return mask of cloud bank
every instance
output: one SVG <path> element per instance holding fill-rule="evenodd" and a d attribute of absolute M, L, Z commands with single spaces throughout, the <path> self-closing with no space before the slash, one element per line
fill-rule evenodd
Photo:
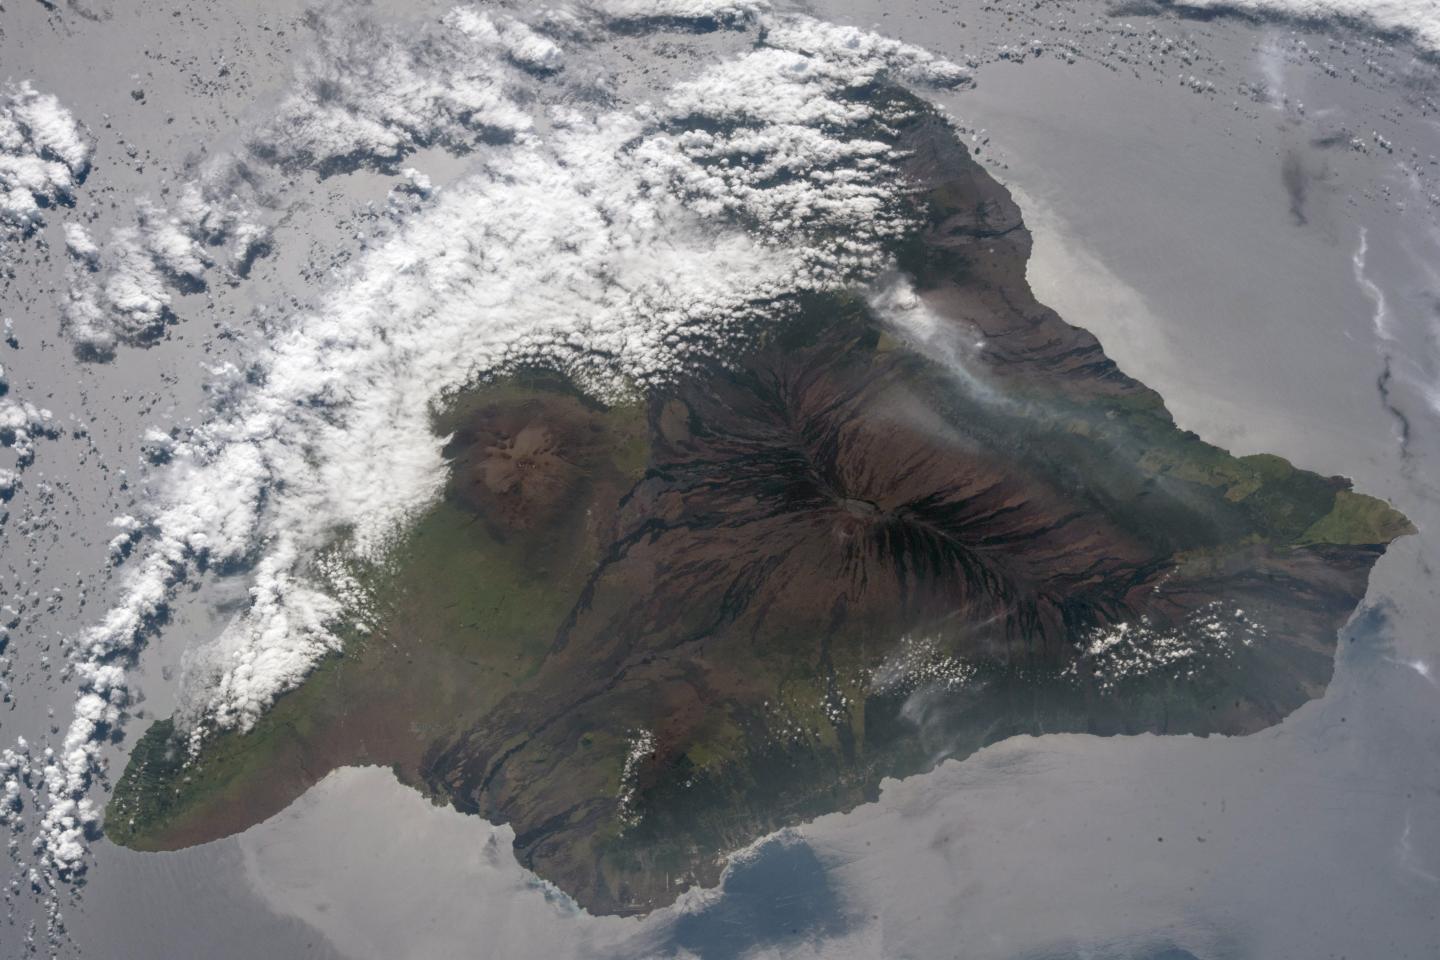
<path fill-rule="evenodd" d="M 752 23 L 771 9 L 767 0 L 587 0 L 585 8 L 613 24 L 633 24 L 678 22 L 697 28 L 711 28 L 719 26 L 740 26 Z"/>
<path fill-rule="evenodd" d="M 321 168 L 338 161 L 389 164 L 422 144 L 463 138 L 477 148 L 473 174 L 439 190 L 411 171 L 395 192 L 393 231 L 353 262 L 316 311 L 290 317 L 270 331 L 260 355 L 222 377 L 215 417 L 164 451 L 169 460 L 160 489 L 135 527 L 143 530 L 118 604 L 80 639 L 75 672 L 83 688 L 62 748 L 44 763 L 47 806 L 38 843 L 43 860 L 62 876 L 83 868 L 84 838 L 96 815 L 85 796 L 99 764 L 99 742 L 122 718 L 129 696 L 123 671 L 178 585 L 202 566 L 246 571 L 250 601 L 215 641 L 194 654 L 188 666 L 182 719 L 196 731 L 248 725 L 341 642 L 342 626 L 364 627 L 367 615 L 353 572 L 382 561 L 393 538 L 440 493 L 447 468 L 430 422 L 436 405 L 467 385 L 520 363 L 547 362 L 605 398 L 659 382 L 777 318 L 802 293 L 865 284 L 889 267 L 886 243 L 914 226 L 916 213 L 892 148 L 874 136 L 903 109 L 867 96 L 884 75 L 947 86 L 965 81 L 964 72 L 916 48 L 801 17 L 770 16 L 754 5 L 755 42 L 746 52 L 699 69 L 651 104 L 573 106 L 573 89 L 531 82 L 563 68 L 562 45 L 535 26 L 461 7 L 412 39 L 326 27 L 294 93 L 283 101 L 271 126 L 274 162 Z M 203 277 L 205 254 L 182 215 L 142 210 L 137 228 L 119 231 L 94 269 L 94 245 L 78 233 L 70 246 L 75 270 L 95 274 L 96 299 L 139 331 L 165 308 L 165 279 Z M 624 10 L 713 19 L 736 3 L 624 3 Z M 586 30 L 574 28 L 567 43 L 583 43 Z"/>

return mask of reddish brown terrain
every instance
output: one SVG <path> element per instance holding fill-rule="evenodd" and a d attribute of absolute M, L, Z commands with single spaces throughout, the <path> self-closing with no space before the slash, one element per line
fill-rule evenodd
<path fill-rule="evenodd" d="M 156 849 L 239 828 L 340 763 L 389 763 L 406 780 L 461 809 L 515 825 L 518 858 L 595 912 L 639 912 L 670 901 L 689 883 L 715 881 L 725 853 L 777 827 L 864 801 L 883 777 L 911 774 L 1014 734 L 1044 732 L 1242 734 L 1269 726 L 1326 688 L 1338 632 L 1364 594 L 1371 565 L 1408 522 L 1385 505 L 1271 456 L 1235 458 L 1174 426 L 1158 394 L 1120 372 L 1092 338 L 1035 301 L 1024 279 L 1031 240 L 1009 195 L 965 151 L 946 124 L 921 108 L 900 135 L 926 222 L 896 253 L 921 302 L 904 310 L 858 295 L 810 299 L 746 351 L 651 394 L 641 410 L 599 408 L 556 377 L 526 377 L 479 389 L 451 416 L 453 475 L 446 502 L 419 530 L 388 596 L 391 613 L 381 640 L 357 645 L 271 712 L 254 734 L 218 737 L 190 787 L 167 794 L 179 769 L 163 751 L 172 734 L 159 724 L 137 751 L 109 813 L 122 841 Z"/>

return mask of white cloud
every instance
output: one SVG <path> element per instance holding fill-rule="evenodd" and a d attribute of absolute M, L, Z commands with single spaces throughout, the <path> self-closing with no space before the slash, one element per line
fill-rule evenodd
<path fill-rule="evenodd" d="M 1419 45 L 1433 52 L 1440 52 L 1440 0 L 1163 0 L 1181 9 L 1231 11 L 1318 21 L 1339 19 L 1366 25 L 1385 32 L 1411 35 Z"/>
<path fill-rule="evenodd" d="M 1068 666 L 1063 673 L 1076 677 L 1086 670 L 1102 693 L 1114 694 L 1125 681 L 1166 671 L 1178 679 L 1191 676 L 1209 661 L 1230 659 L 1239 647 L 1248 647 L 1265 636 L 1264 627 L 1246 616 L 1243 609 L 1227 608 L 1219 602 L 1213 602 L 1198 609 L 1178 628 L 1158 628 L 1146 619 L 1134 623 L 1124 622 L 1093 630 L 1082 642 L 1082 658 Z M 1198 645 L 1194 642 L 1197 636 L 1206 642 Z"/>
<path fill-rule="evenodd" d="M 71 262 L 68 294 L 62 306 L 62 328 L 77 349 L 92 359 L 108 359 L 120 343 L 146 343 L 156 338 L 173 319 L 172 306 L 175 294 L 205 289 L 211 269 L 221 265 L 230 276 L 243 276 L 269 242 L 270 226 L 261 223 L 253 173 L 237 160 L 222 157 L 182 186 L 177 201 L 165 209 L 143 198 L 136 204 L 135 223 L 114 229 L 102 248 L 79 223 L 66 223 L 66 246 Z M 217 265 L 216 253 L 225 250 Z"/>
<path fill-rule="evenodd" d="M 481 11 L 473 7 L 463 7 L 454 11 L 445 18 L 445 26 L 464 35 L 471 44 L 479 44 L 502 50 L 511 62 L 525 69 L 549 72 L 560 69 L 563 64 L 563 51 L 555 41 L 543 35 L 528 25 L 511 17 Z M 466 44 L 458 44 L 447 48 L 451 52 L 463 55 L 468 49 Z"/>
<path fill-rule="evenodd" d="M 124 560 L 129 554 L 134 544 L 141 534 L 143 525 L 133 516 L 127 514 L 115 517 L 110 522 L 110 526 L 116 528 L 119 532 L 109 541 L 108 550 L 112 562 L 118 563 Z"/>
<path fill-rule="evenodd" d="M 64 224 L 67 254 L 92 270 L 99 268 L 101 250 L 82 224 L 71 221 Z"/>
<path fill-rule="evenodd" d="M 186 182 L 167 217 L 199 249 L 223 248 L 229 252 L 224 264 L 233 275 L 245 276 L 255 258 L 261 254 L 269 243 L 271 229 L 259 219 L 266 202 L 263 196 L 263 178 L 252 166 L 237 158 L 221 157 L 205 167 L 196 178 Z M 212 254 L 197 252 L 197 256 L 209 264 Z"/>
<path fill-rule="evenodd" d="M 0 232 L 26 233 L 43 222 L 41 210 L 46 205 L 68 199 L 87 174 L 92 147 L 82 127 L 54 96 L 40 93 L 28 81 L 0 86 Z"/>
<path fill-rule="evenodd" d="M 118 661 L 135 650 L 175 587 L 201 561 L 248 570 L 249 603 L 214 642 L 191 654 L 181 719 L 193 725 L 247 726 L 339 643 L 335 627 L 342 620 L 364 620 L 347 567 L 380 559 L 397 531 L 440 492 L 447 468 L 430 424 L 434 404 L 479 378 L 525 359 L 552 362 L 601 396 L 656 382 L 782 313 L 794 294 L 866 283 L 889 265 L 884 243 L 913 225 L 910 199 L 893 150 L 872 133 L 898 118 L 859 94 L 884 72 L 955 82 L 955 72 L 914 48 L 796 18 L 766 18 L 776 42 L 706 68 L 650 106 L 590 110 L 507 95 L 516 49 L 501 21 L 461 9 L 413 42 L 363 29 L 356 36 L 327 26 L 321 40 L 331 59 L 309 63 L 307 89 L 280 106 L 276 154 L 314 163 L 360 154 L 392 160 L 421 141 L 494 127 L 515 135 L 478 152 L 475 173 L 438 191 L 413 175 L 408 185 L 428 198 L 348 268 L 315 312 L 291 317 L 264 337 L 263 353 L 221 382 L 215 418 L 166 450 L 171 460 L 142 519 L 149 536 L 137 546 L 121 600 L 79 643 L 82 696 L 62 750 L 47 766 L 48 806 L 40 835 L 44 854 L 62 872 L 78 868 L 88 809 L 82 803 L 98 759 L 97 736 L 116 722 L 129 697 Z M 182 274 L 194 249 L 170 235 L 167 217 L 158 214 L 118 233 L 118 262 L 91 299 L 142 322 L 164 308 L 160 267 Z"/>
<path fill-rule="evenodd" d="M 158 333 L 170 308 L 171 297 L 154 248 L 147 242 L 149 237 L 136 228 L 124 228 L 115 232 L 107 249 L 111 265 L 100 289 L 114 330 L 124 339 L 142 339 Z"/>
<path fill-rule="evenodd" d="M 582 5 L 608 20 L 622 22 L 670 21 L 711 22 L 729 25 L 747 23 L 770 11 L 770 4 L 765 0 L 588 0 Z"/>
<path fill-rule="evenodd" d="M 60 309 L 62 330 L 81 353 L 93 358 L 106 358 L 112 355 L 118 341 L 114 325 L 99 301 L 99 289 L 93 279 L 72 276 L 70 287 Z"/>
<path fill-rule="evenodd" d="M 203 248 L 186 224 L 182 224 L 179 218 L 157 208 L 146 200 L 138 205 L 139 228 L 144 240 L 144 247 L 155 267 L 177 280 L 203 284 L 206 271 L 211 264 Z"/>
<path fill-rule="evenodd" d="M 10 397 L 0 398 L 0 446 L 13 447 L 16 453 L 18 466 L 23 467 L 33 461 L 35 441 L 40 438 L 57 436 L 57 430 L 50 410 L 37 407 L 32 403 Z"/>
<path fill-rule="evenodd" d="M 956 86 L 971 79 L 968 71 L 919 47 L 850 26 L 811 20 L 777 19 L 771 22 L 766 39 L 767 45 L 798 52 L 818 54 L 827 60 L 842 63 L 856 72 L 856 79 L 872 75 L 882 67 L 908 81 L 938 86 Z"/>
<path fill-rule="evenodd" d="M 532 129 L 533 120 L 512 94 L 527 83 L 527 73 L 517 67 L 556 69 L 562 57 L 558 46 L 521 23 L 469 7 L 459 7 L 415 37 L 387 24 L 354 20 L 335 13 L 315 16 L 311 22 L 316 43 L 297 72 L 295 90 L 281 101 L 275 116 L 258 132 L 254 143 L 261 156 L 278 164 L 331 172 L 351 166 L 394 163 L 424 145 L 467 147 L 486 139 L 511 139 Z"/>
<path fill-rule="evenodd" d="M 535 121 L 516 99 L 536 78 L 562 69 L 564 52 L 556 41 L 513 17 L 464 6 L 450 11 L 436 24 L 411 34 L 388 24 L 331 11 L 310 18 L 314 41 L 276 112 L 250 135 L 250 152 L 260 166 L 238 157 L 219 158 L 181 189 L 179 198 L 167 209 L 141 199 L 134 225 L 115 229 L 102 249 L 79 226 L 67 243 L 74 267 L 62 313 L 64 331 L 85 357 L 108 360 L 120 344 L 149 343 L 175 320 L 173 295 L 204 288 L 218 248 L 228 249 L 222 263 L 230 276 L 243 278 L 271 241 L 261 184 L 270 173 L 265 164 L 330 174 L 361 166 L 390 166 L 421 147 L 436 144 L 461 152 L 487 140 L 508 140 L 527 134 Z"/>

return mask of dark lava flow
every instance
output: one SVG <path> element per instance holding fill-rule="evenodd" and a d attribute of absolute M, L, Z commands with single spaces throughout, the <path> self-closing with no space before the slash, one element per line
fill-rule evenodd
<path fill-rule="evenodd" d="M 633 472 L 618 445 L 628 428 L 554 381 L 520 393 L 503 385 L 480 389 L 458 416 L 448 505 L 487 529 L 483 559 L 502 558 L 518 589 L 551 586 L 555 620 L 517 621 L 501 596 L 465 621 L 466 629 L 506 615 L 499 636 L 532 630 L 537 644 L 489 661 L 493 640 L 469 640 L 418 613 L 394 618 L 382 643 L 346 652 L 352 676 L 367 677 L 366 659 L 408 650 L 459 683 L 430 696 L 435 679 L 404 657 L 340 696 L 322 714 L 287 696 L 261 724 L 308 731 L 290 739 L 261 730 L 266 762 L 243 764 L 245 737 L 223 735 L 198 787 L 166 792 L 180 772 L 164 763 L 165 729 L 141 742 L 116 796 L 137 825 L 119 839 L 158 849 L 238 830 L 341 763 L 390 763 L 405 780 L 468 811 L 514 825 L 519 859 L 595 912 L 640 912 L 671 901 L 687 884 L 715 882 L 726 853 L 776 828 L 873 798 L 881 777 L 913 774 L 1011 735 L 1048 732 L 1241 734 L 1265 728 L 1326 688 L 1338 632 L 1364 594 L 1370 566 L 1409 523 L 1385 505 L 1271 456 L 1235 458 L 1174 426 L 1158 394 L 1120 372 L 1092 337 L 1034 301 L 1024 277 L 1031 242 L 1016 206 L 930 110 L 917 102 L 899 134 L 926 224 L 896 250 L 900 270 L 924 301 L 906 310 L 852 296 L 814 298 L 738 356 L 648 397 Z M 274 768 L 292 771 L 284 789 L 257 785 Z"/>
<path fill-rule="evenodd" d="M 643 910 L 673 898 L 678 884 L 715 880 L 718 854 L 781 825 L 870 797 L 880 776 L 911 773 L 1013 733 L 1046 731 L 1244 733 L 1272 724 L 1326 686 L 1337 632 L 1364 593 L 1369 567 L 1405 521 L 1378 503 L 1335 543 L 1311 532 L 1349 487 L 1268 457 L 1237 460 L 1175 428 L 1157 394 L 1119 372 L 1094 339 L 1035 302 L 1023 277 L 1031 243 L 1015 205 L 935 118 L 924 115 L 904 134 L 916 181 L 928 184 L 929 224 L 900 257 L 940 328 L 916 337 L 857 299 L 819 300 L 738 364 L 690 379 L 651 400 L 651 468 L 622 504 L 610 544 L 534 682 L 505 701 L 478 727 L 428 753 L 422 780 L 463 808 L 515 824 L 520 859 L 595 910 Z M 592 731 L 630 730 L 628 761 L 594 747 Z M 876 681 L 888 664 L 903 679 L 892 687 Z"/>

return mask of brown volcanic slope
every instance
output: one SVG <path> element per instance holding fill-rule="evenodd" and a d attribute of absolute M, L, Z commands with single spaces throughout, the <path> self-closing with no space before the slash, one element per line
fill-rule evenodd
<path fill-rule="evenodd" d="M 686 883 L 715 881 L 723 853 L 777 827 L 870 798 L 882 776 L 913 773 L 1016 733 L 1245 733 L 1269 726 L 1326 687 L 1337 633 L 1363 594 L 1370 566 L 1408 522 L 1384 505 L 1270 456 L 1235 458 L 1174 427 L 1157 394 L 1119 372 L 1091 336 L 1035 302 L 1023 277 L 1031 243 L 1014 203 L 932 115 L 922 109 L 901 136 L 928 211 L 928 225 L 898 253 L 925 305 L 890 317 L 853 298 L 819 298 L 744 356 L 650 396 L 643 414 L 595 408 L 556 380 L 523 379 L 479 390 L 453 415 L 455 471 L 447 500 L 402 563 L 383 641 L 358 644 L 271 712 L 253 734 L 218 736 L 191 767 L 177 761 L 168 724 L 157 724 L 137 748 L 106 819 L 112 837 L 142 848 L 168 848 L 231 832 L 270 814 L 335 765 L 377 761 L 458 808 L 514 824 L 519 859 L 596 912 L 639 912 L 670 901 Z"/>

